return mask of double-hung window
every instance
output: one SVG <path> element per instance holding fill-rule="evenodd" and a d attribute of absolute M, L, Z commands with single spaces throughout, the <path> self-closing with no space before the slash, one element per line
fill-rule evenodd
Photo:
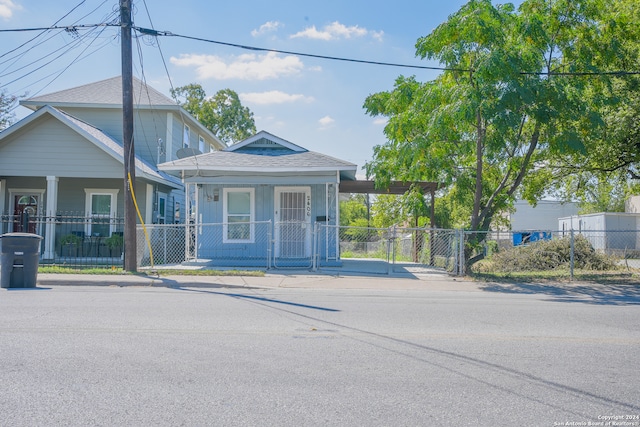
<path fill-rule="evenodd" d="M 87 224 L 86 234 L 90 236 L 109 237 L 115 229 L 115 225 L 112 220 L 116 216 L 117 196 L 119 190 L 103 189 L 85 189 L 86 197 L 86 205 L 89 215 L 89 221 Z"/>
<path fill-rule="evenodd" d="M 254 224 L 253 226 L 255 207 L 255 193 L 253 188 L 225 188 L 223 191 L 223 206 L 224 216 L 223 239 L 223 243 L 242 243 L 253 242 L 254 238 Z"/>

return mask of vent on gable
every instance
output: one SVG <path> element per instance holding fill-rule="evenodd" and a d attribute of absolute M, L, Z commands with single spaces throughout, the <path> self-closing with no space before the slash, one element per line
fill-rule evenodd
<path fill-rule="evenodd" d="M 263 138 L 260 139 L 248 145 L 248 147 L 263 148 L 270 148 L 281 145 L 279 143 Z"/>

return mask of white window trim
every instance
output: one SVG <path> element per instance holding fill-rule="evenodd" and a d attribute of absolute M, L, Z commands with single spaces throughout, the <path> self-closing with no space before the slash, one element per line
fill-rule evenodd
<path fill-rule="evenodd" d="M 85 229 L 85 236 L 91 236 L 92 232 L 91 228 L 92 224 L 91 220 L 92 214 L 92 195 L 110 195 L 111 199 L 110 218 L 115 218 L 117 211 L 117 196 L 119 192 L 119 189 L 95 189 L 85 188 L 84 190 L 86 194 L 85 203 L 88 219 Z M 110 222 L 109 231 L 111 235 L 115 230 L 115 225 L 112 220 Z M 106 238 L 110 236 L 102 236 Z"/>
<path fill-rule="evenodd" d="M 165 224 L 166 222 L 168 207 L 167 203 L 168 201 L 168 197 L 167 193 L 161 192 L 157 192 L 157 209 L 156 224 Z M 164 200 L 164 213 L 160 211 L 161 204 L 161 200 Z"/>
<path fill-rule="evenodd" d="M 185 124 L 183 128 L 183 136 L 182 147 L 185 148 L 190 148 L 190 143 L 191 137 L 190 132 L 190 128 L 189 126 Z"/>
<path fill-rule="evenodd" d="M 239 187 L 237 188 L 223 188 L 223 243 L 254 243 L 255 239 L 254 225 L 255 213 L 255 188 L 249 187 Z M 250 239 L 227 239 L 228 231 L 228 217 L 227 194 L 234 192 L 250 193 L 250 217 L 249 221 L 250 225 Z"/>
<path fill-rule="evenodd" d="M 199 151 L 202 153 L 207 153 L 206 148 L 207 145 L 205 140 L 203 136 L 199 135 L 198 139 L 199 143 Z"/>

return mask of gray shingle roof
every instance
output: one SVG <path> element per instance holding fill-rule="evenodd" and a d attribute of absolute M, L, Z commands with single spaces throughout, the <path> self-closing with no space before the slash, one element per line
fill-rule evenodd
<path fill-rule="evenodd" d="M 186 158 L 161 164 L 160 169 L 169 170 L 193 170 L 198 169 L 212 171 L 250 171 L 254 172 L 267 171 L 277 171 L 281 172 L 307 170 L 354 170 L 358 167 L 354 164 L 312 151 L 298 152 L 292 152 L 282 155 L 263 155 L 239 152 L 218 151 Z"/>
<path fill-rule="evenodd" d="M 24 100 L 20 103 L 24 105 L 65 104 L 91 104 L 122 105 L 122 78 L 119 76 L 112 78 L 60 91 L 34 97 Z M 134 77 L 133 82 L 134 105 L 165 106 L 177 106 L 176 102 L 138 79 Z"/>

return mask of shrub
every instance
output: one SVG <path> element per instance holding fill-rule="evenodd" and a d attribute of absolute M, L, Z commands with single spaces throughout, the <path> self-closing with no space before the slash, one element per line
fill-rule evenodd
<path fill-rule="evenodd" d="M 569 237 L 548 241 L 540 241 L 524 246 L 520 246 L 494 253 L 489 262 L 483 263 L 473 270 L 480 272 L 494 271 L 499 272 L 509 272 L 530 271 L 549 270 L 563 267 L 569 269 L 571 257 L 571 245 Z M 574 268 L 597 270 L 608 270 L 616 268 L 616 262 L 610 257 L 596 252 L 588 240 L 584 236 L 578 235 L 574 237 Z"/>

